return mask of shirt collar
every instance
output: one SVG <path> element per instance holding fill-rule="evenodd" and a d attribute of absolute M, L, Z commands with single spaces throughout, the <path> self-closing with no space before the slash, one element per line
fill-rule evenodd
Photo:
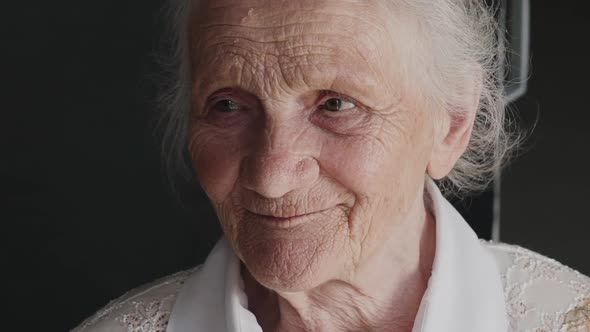
<path fill-rule="evenodd" d="M 430 207 L 436 221 L 436 246 L 432 274 L 418 312 L 412 332 L 427 332 L 444 331 L 467 332 L 475 331 L 482 332 L 507 332 L 508 324 L 502 282 L 494 257 L 481 243 L 474 232 L 458 212 L 443 196 L 434 182 L 428 178 L 426 189 L 431 201 Z"/>
<path fill-rule="evenodd" d="M 243 283 L 240 273 L 240 263 L 224 237 L 214 247 L 202 267 L 189 276 L 176 298 L 170 317 L 166 332 L 231 332 L 235 331 L 246 332 L 263 332 L 253 313 L 247 310 L 247 298 L 243 289 Z"/>
<path fill-rule="evenodd" d="M 465 332 L 499 332 L 507 331 L 507 318 L 500 275 L 493 257 L 481 244 L 476 235 L 461 216 L 443 196 L 433 181 L 428 179 L 426 189 L 431 201 L 430 207 L 436 221 L 436 246 L 432 274 L 418 311 L 412 332 L 438 332 L 442 331 Z M 201 268 L 188 278 L 177 296 L 166 332 L 192 332 L 197 331 L 220 332 L 263 332 L 254 315 L 247 308 L 247 302 L 240 273 L 240 262 L 223 237 L 216 245 Z"/>

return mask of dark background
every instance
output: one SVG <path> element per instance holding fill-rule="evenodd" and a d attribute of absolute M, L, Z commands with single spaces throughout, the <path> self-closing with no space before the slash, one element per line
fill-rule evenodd
<path fill-rule="evenodd" d="M 161 81 L 152 53 L 157 47 L 157 37 L 163 28 L 159 8 L 163 2 L 143 0 L 82 2 L 67 0 L 14 2 L 4 12 L 7 35 L 2 46 L 3 65 L 2 78 L 7 95 L 2 106 L 0 182 L 3 258 L 4 287 L 10 323 L 18 323 L 19 331 L 65 331 L 73 327 L 108 301 L 145 282 L 200 263 L 220 234 L 214 217 L 202 193 L 196 189 L 188 194 L 190 205 L 182 207 L 172 197 L 163 178 L 154 129 L 156 87 Z M 586 211 L 590 195 L 588 170 L 589 116 L 590 59 L 586 46 L 590 29 L 587 3 L 579 1 L 546 1 L 532 3 L 532 71 L 528 94 L 515 105 L 525 128 L 538 124 L 527 144 L 528 150 L 505 171 L 502 183 L 502 217 L 501 240 L 524 246 L 554 258 L 590 275 L 590 226 Z M 477 217 L 470 220 L 477 227 Z"/>

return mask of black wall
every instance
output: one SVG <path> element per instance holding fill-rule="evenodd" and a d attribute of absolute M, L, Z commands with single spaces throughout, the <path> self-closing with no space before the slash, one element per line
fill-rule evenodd
<path fill-rule="evenodd" d="M 502 192 L 502 216 L 501 241 L 521 245 L 558 260 L 589 275 L 590 271 L 590 219 L 588 211 L 590 204 L 590 99 L 590 55 L 588 45 L 590 41 L 590 19 L 587 14 L 590 7 L 587 2 L 573 1 L 532 1 L 532 19 L 531 23 L 532 39 L 532 74 L 527 95 L 516 103 L 516 111 L 525 127 L 531 128 L 536 123 L 532 136 L 525 147 L 526 151 L 504 173 Z"/>
<path fill-rule="evenodd" d="M 162 1 L 40 1 L 16 2 L 3 11 L 9 34 L 3 44 L 2 79 L 6 96 L 2 109 L 2 160 L 0 164 L 2 205 L 0 219 L 7 228 L 3 233 L 4 275 L 8 277 L 5 287 L 21 306 L 7 304 L 14 313 L 7 315 L 21 324 L 17 331 L 65 331 L 106 303 L 126 291 L 150 280 L 195 265 L 202 260 L 214 243 L 219 232 L 204 197 L 195 191 L 193 209 L 181 209 L 168 192 L 162 176 L 154 129 L 154 109 L 155 87 L 159 84 L 152 52 L 156 46 L 156 35 L 163 27 L 157 19 Z"/>
<path fill-rule="evenodd" d="M 162 175 L 154 130 L 154 97 L 159 81 L 152 55 L 157 34 L 162 29 L 158 9 L 162 2 L 152 0 L 82 2 L 78 1 L 42 1 L 14 2 L 3 11 L 7 35 L 2 46 L 2 79 L 6 95 L 2 109 L 2 157 L 0 165 L 1 220 L 3 225 L 3 272 L 11 309 L 8 316 L 25 331 L 65 331 L 109 301 L 139 284 L 200 263 L 219 235 L 219 230 L 202 193 L 196 189 L 190 195 L 194 204 L 189 208 L 180 208 L 167 190 Z M 545 2 L 550 5 L 533 3 L 533 70 L 529 95 L 517 104 L 525 125 L 538 118 L 538 124 L 530 142 L 530 151 L 519 159 L 506 171 L 503 186 L 502 240 L 520 244 L 560 260 L 588 274 L 590 270 L 588 258 L 590 231 L 586 209 L 590 196 L 587 157 L 590 134 L 587 128 L 590 67 L 586 45 L 590 22 L 584 16 L 588 6 L 576 1 Z"/>

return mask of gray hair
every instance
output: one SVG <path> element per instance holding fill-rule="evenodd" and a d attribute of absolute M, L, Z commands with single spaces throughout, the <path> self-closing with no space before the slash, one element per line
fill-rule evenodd
<path fill-rule="evenodd" d="M 477 67 L 481 77 L 481 92 L 472 135 L 466 150 L 446 177 L 437 183 L 446 196 L 462 196 L 486 189 L 495 176 L 496 172 L 511 156 L 521 139 L 514 127 L 514 123 L 506 120 L 506 109 L 504 101 L 504 82 L 502 69 L 505 60 L 504 33 L 495 20 L 496 8 L 485 4 L 483 0 L 396 0 L 384 0 L 390 5 L 411 10 L 418 18 L 420 29 L 425 32 L 428 46 L 444 50 L 430 59 L 435 74 L 427 75 L 430 96 L 429 100 L 452 114 L 461 112 L 465 96 L 461 94 L 461 84 L 451 84 L 447 82 L 460 82 L 473 73 L 473 68 Z M 164 166 L 172 184 L 179 179 L 190 179 L 194 177 L 187 149 L 186 137 L 191 106 L 191 82 L 188 31 L 191 0 L 169 0 L 166 16 L 168 24 L 166 36 L 166 53 L 162 63 L 171 84 L 165 88 L 159 100 L 163 112 L 160 124 L 163 129 L 162 146 Z"/>

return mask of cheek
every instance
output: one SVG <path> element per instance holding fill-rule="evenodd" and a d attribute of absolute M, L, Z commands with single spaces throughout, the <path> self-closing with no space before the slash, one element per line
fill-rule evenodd
<path fill-rule="evenodd" d="M 390 204 L 394 201 L 404 200 L 405 193 L 412 192 L 422 185 L 428 160 L 430 146 L 426 128 L 419 120 L 403 121 L 403 128 L 399 128 L 401 122 L 384 124 L 369 135 L 329 139 L 323 147 L 321 156 L 322 166 L 328 174 L 357 195 L 368 199 L 373 205 Z"/>
<path fill-rule="evenodd" d="M 223 133 L 216 129 L 212 129 L 205 126 L 196 125 L 190 128 L 189 135 L 189 151 L 191 156 L 193 167 L 196 173 L 198 181 L 214 204 L 217 204 L 224 200 L 231 192 L 238 177 L 241 154 L 240 139 L 240 135 L 232 135 L 227 133 Z"/>
<path fill-rule="evenodd" d="M 321 158 L 322 164 L 326 171 L 345 186 L 358 194 L 362 194 L 368 196 L 372 193 L 382 192 L 394 188 L 399 185 L 400 178 L 409 175 L 406 171 L 417 168 L 416 153 L 408 143 L 391 137 L 366 137 L 360 138 L 356 137 L 349 140 L 328 142 L 324 147 Z"/>
<path fill-rule="evenodd" d="M 384 180 L 381 176 L 388 163 L 389 150 L 386 147 L 371 139 L 354 137 L 356 138 L 337 139 L 333 141 L 329 141 L 324 145 L 320 159 L 323 167 L 327 172 L 346 187 L 355 192 L 365 193 L 372 190 L 379 181 L 379 179 Z"/>

